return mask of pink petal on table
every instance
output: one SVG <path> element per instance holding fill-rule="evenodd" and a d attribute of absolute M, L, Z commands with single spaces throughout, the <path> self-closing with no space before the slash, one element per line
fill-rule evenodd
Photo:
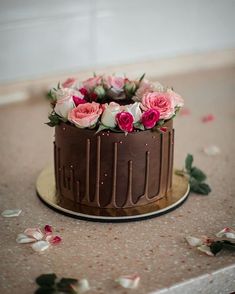
<path fill-rule="evenodd" d="M 210 122 L 214 120 L 215 120 L 215 116 L 213 114 L 209 114 L 202 117 L 202 122 L 205 123 Z"/>
<path fill-rule="evenodd" d="M 42 241 L 38 241 L 36 242 L 32 245 L 31 246 L 34 251 L 39 252 L 43 251 L 49 248 L 50 244 L 49 242 L 41 240 Z"/>
<path fill-rule="evenodd" d="M 61 237 L 57 236 L 52 237 L 49 241 L 51 244 L 55 245 L 59 244 L 62 240 Z"/>
<path fill-rule="evenodd" d="M 194 247 L 201 246 L 203 243 L 204 242 L 200 239 L 192 236 L 189 236 L 185 237 L 185 238 L 189 245 Z"/>
<path fill-rule="evenodd" d="M 17 217 L 21 214 L 22 210 L 20 209 L 10 209 L 12 210 L 8 209 L 10 210 L 5 210 L 0 214 L 4 217 L 9 217 L 7 218 L 12 217 Z"/>
<path fill-rule="evenodd" d="M 52 226 L 48 225 L 45 225 L 44 230 L 46 235 L 48 235 L 52 234 Z"/>
<path fill-rule="evenodd" d="M 122 286 L 122 287 L 132 289 L 137 288 L 140 280 L 140 276 L 136 274 L 134 275 L 122 276 L 117 279 L 116 278 L 116 282 Z"/>
<path fill-rule="evenodd" d="M 79 293 L 84 293 L 90 290 L 90 286 L 88 280 L 86 279 L 83 279 L 79 280 L 77 285 L 73 285 L 72 283 L 71 287 L 75 292 L 81 294 Z"/>
<path fill-rule="evenodd" d="M 36 239 L 37 240 L 41 240 L 44 236 L 42 232 L 39 228 L 27 228 L 24 232 L 24 234 L 30 237 L 32 237 Z"/>
<path fill-rule="evenodd" d="M 232 229 L 228 227 L 225 228 L 216 234 L 217 237 L 222 238 L 220 237 L 225 237 L 231 239 L 235 239 L 235 231 Z"/>
<path fill-rule="evenodd" d="M 186 116 L 191 114 L 191 113 L 190 109 L 186 108 L 182 108 L 179 113 L 181 116 Z"/>
<path fill-rule="evenodd" d="M 220 153 L 220 151 L 219 147 L 218 147 L 214 145 L 209 145 L 211 146 L 206 146 L 208 147 L 203 148 L 203 152 L 208 155 L 210 156 L 214 156 Z"/>
<path fill-rule="evenodd" d="M 198 246 L 197 249 L 202 252 L 209 256 L 215 256 L 211 251 L 209 246 L 205 245 L 200 245 L 202 246 Z"/>
<path fill-rule="evenodd" d="M 35 238 L 30 237 L 24 234 L 20 233 L 20 235 L 19 233 L 16 239 L 16 242 L 19 243 L 23 244 L 26 243 L 31 243 L 36 241 Z"/>

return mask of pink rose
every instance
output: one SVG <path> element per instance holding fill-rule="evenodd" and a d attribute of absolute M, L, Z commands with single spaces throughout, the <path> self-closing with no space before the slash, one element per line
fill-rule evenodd
<path fill-rule="evenodd" d="M 68 78 L 63 84 L 62 82 L 62 87 L 65 88 L 69 88 L 73 86 L 76 82 L 76 79 L 74 78 Z"/>
<path fill-rule="evenodd" d="M 142 123 L 146 129 L 150 129 L 153 128 L 158 121 L 160 117 L 160 114 L 158 110 L 152 109 L 150 109 L 143 113 L 143 114 L 141 119 Z"/>
<path fill-rule="evenodd" d="M 81 128 L 92 127 L 96 124 L 102 112 L 102 108 L 101 108 L 99 103 L 93 102 L 92 103 L 88 103 L 80 104 L 69 113 L 68 118 L 70 122 L 74 123 L 77 127 Z"/>
<path fill-rule="evenodd" d="M 138 89 L 137 90 L 135 94 L 134 101 L 141 101 L 143 96 L 144 96 L 144 94 L 151 92 L 155 89 L 154 88 L 153 84 L 146 80 L 143 80 L 140 84 Z"/>
<path fill-rule="evenodd" d="M 182 97 L 178 94 L 172 90 L 171 89 L 167 89 L 167 92 L 173 100 L 174 102 L 174 106 L 177 107 L 183 107 L 184 103 L 184 101 Z"/>
<path fill-rule="evenodd" d="M 174 101 L 168 92 L 153 92 L 153 93 L 149 93 L 144 95 L 142 99 L 142 105 L 144 110 L 150 109 L 154 109 L 160 112 L 160 119 L 168 119 L 172 117 L 174 113 Z"/>
<path fill-rule="evenodd" d="M 82 82 L 83 86 L 86 90 L 92 90 L 97 86 L 100 84 L 101 84 L 102 78 L 101 76 L 96 76 L 91 78 L 90 78 Z"/>
<path fill-rule="evenodd" d="M 111 87 L 118 91 L 122 91 L 123 87 L 124 87 L 125 79 L 121 77 L 112 76 L 108 76 L 106 80 L 106 82 L 109 88 L 110 87 Z"/>
<path fill-rule="evenodd" d="M 125 132 L 132 132 L 133 130 L 133 124 L 134 120 L 133 115 L 128 112 L 123 111 L 123 112 L 118 113 L 116 116 L 116 118 L 119 128 Z"/>

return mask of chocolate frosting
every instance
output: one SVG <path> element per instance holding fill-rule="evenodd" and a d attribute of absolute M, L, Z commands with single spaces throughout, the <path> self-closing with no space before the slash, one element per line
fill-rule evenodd
<path fill-rule="evenodd" d="M 80 129 L 70 124 L 62 123 L 55 128 L 54 156 L 55 168 L 56 187 L 58 199 L 62 203 L 70 202 L 79 207 L 79 205 L 100 208 L 119 209 L 142 206 L 165 197 L 167 193 L 171 188 L 172 181 L 174 134 L 172 119 L 164 125 L 168 130 L 164 133 L 150 130 L 133 132 L 126 135 L 123 133 L 117 133 L 109 131 L 102 131 L 96 134 L 96 130 Z"/>

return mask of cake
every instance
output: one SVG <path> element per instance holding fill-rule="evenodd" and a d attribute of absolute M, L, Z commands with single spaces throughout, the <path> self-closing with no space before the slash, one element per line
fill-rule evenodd
<path fill-rule="evenodd" d="M 71 78 L 51 90 L 48 96 L 52 107 L 52 111 L 49 116 L 48 126 L 55 126 L 54 157 L 54 168 L 56 187 L 56 194 L 58 202 L 62 207 L 83 213 L 99 215 L 99 214 L 118 215 L 130 209 L 139 209 L 166 197 L 172 188 L 172 181 L 174 149 L 174 136 L 173 119 L 177 112 L 183 105 L 183 99 L 170 88 L 165 88 L 161 84 L 150 82 L 142 77 L 137 80 L 132 80 L 125 77 L 98 75 L 79 83 L 76 79 Z"/>

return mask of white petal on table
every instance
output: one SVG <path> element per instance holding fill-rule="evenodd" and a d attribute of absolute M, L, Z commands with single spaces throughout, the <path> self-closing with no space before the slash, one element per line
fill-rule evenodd
<path fill-rule="evenodd" d="M 50 244 L 49 242 L 45 241 L 39 241 L 35 242 L 35 243 L 31 245 L 32 249 L 37 252 L 41 252 L 49 248 Z"/>
<path fill-rule="evenodd" d="M 140 276 L 138 275 L 130 275 L 126 276 L 122 276 L 117 279 L 116 278 L 116 282 L 122 286 L 122 287 L 132 289 L 137 288 L 140 280 Z"/>
<path fill-rule="evenodd" d="M 225 228 L 216 234 L 216 236 L 220 238 L 225 237 L 231 239 L 235 239 L 235 231 L 232 229 L 228 227 Z"/>
<path fill-rule="evenodd" d="M 21 233 L 22 234 L 18 234 L 16 241 L 18 243 L 22 244 L 35 242 L 35 239 L 26 235 Z"/>
<path fill-rule="evenodd" d="M 206 254 L 209 256 L 215 256 L 211 251 L 209 246 L 205 245 L 200 245 L 202 246 L 198 246 L 197 249 Z"/>
<path fill-rule="evenodd" d="M 80 280 L 79 280 L 77 285 L 71 285 L 71 286 L 76 293 L 81 294 L 79 293 L 84 293 L 90 290 L 90 286 L 88 280 L 86 279 L 82 279 Z"/>
<path fill-rule="evenodd" d="M 43 239 L 44 235 L 42 232 L 39 228 L 27 228 L 24 232 L 24 234 L 30 237 L 32 237 L 37 240 L 39 240 Z"/>
<path fill-rule="evenodd" d="M 194 247 L 201 246 L 203 243 L 204 242 L 200 239 L 192 236 L 188 236 L 184 238 L 186 239 L 186 240 L 189 244 L 189 245 Z"/>
<path fill-rule="evenodd" d="M 5 210 L 0 214 L 4 217 L 9 217 L 7 218 L 12 217 L 17 217 L 21 214 L 22 210 L 20 209 L 10 209 L 12 210 L 8 209 L 10 210 Z"/>
<path fill-rule="evenodd" d="M 220 151 L 219 147 L 218 147 L 214 145 L 209 145 L 211 146 L 208 146 L 203 149 L 204 153 L 210 156 L 214 156 L 219 154 L 220 152 Z"/>

